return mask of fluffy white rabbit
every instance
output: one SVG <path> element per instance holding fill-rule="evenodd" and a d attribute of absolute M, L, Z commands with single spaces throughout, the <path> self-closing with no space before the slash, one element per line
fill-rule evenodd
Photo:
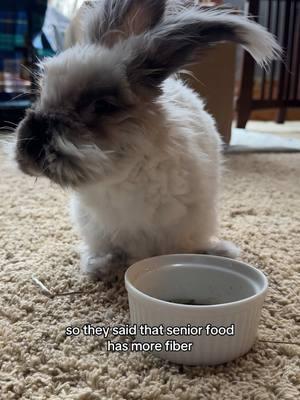
<path fill-rule="evenodd" d="M 232 41 L 241 44 L 262 65 L 278 56 L 280 48 L 272 36 L 261 26 L 243 17 L 221 10 L 207 11 L 183 1 L 143 0 L 103 0 L 87 6 L 77 44 L 70 42 L 71 47 L 41 64 L 40 93 L 35 103 L 18 127 L 15 151 L 17 161 L 22 171 L 33 176 L 43 175 L 62 186 L 72 189 L 72 215 L 83 240 L 82 257 L 82 270 L 96 278 L 110 278 L 118 268 L 141 258 L 168 253 L 203 252 L 235 258 L 239 250 L 232 244 L 218 239 L 218 191 L 221 168 L 221 142 L 213 119 L 205 110 L 202 100 L 174 74 L 187 64 L 199 61 L 203 51 L 220 41 Z"/>

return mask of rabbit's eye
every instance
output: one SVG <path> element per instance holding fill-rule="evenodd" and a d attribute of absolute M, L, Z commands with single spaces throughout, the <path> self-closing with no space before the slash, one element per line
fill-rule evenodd
<path fill-rule="evenodd" d="M 115 112 L 119 110 L 120 108 L 118 105 L 113 103 L 106 100 L 100 99 L 101 100 L 96 100 L 93 104 L 93 109 L 95 113 L 104 114 L 110 114 Z"/>
<path fill-rule="evenodd" d="M 97 89 L 89 90 L 81 94 L 80 98 L 77 101 L 76 105 L 76 109 L 80 114 L 89 118 L 102 115 L 109 115 L 115 112 L 120 110 L 122 107 L 118 98 L 118 94 L 115 90 L 111 89 L 103 89 L 101 90 Z"/>

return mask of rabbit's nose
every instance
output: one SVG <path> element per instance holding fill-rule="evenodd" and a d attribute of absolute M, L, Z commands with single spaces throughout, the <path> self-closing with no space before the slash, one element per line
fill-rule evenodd
<path fill-rule="evenodd" d="M 18 147 L 17 149 L 20 154 L 27 157 L 36 162 L 38 162 L 44 155 L 44 149 L 46 145 L 50 143 L 51 139 L 51 124 L 47 117 L 32 112 L 28 114 L 26 118 L 22 122 L 19 127 L 18 132 Z"/>

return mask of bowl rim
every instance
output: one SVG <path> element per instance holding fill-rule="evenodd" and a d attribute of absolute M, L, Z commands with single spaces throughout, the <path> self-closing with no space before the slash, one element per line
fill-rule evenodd
<path fill-rule="evenodd" d="M 169 254 L 152 257 L 140 260 L 132 265 L 126 270 L 124 279 L 127 292 L 130 290 L 137 296 L 141 297 L 145 300 L 151 302 L 167 305 L 174 308 L 183 308 L 193 310 L 206 310 L 213 309 L 230 308 L 234 306 L 238 306 L 253 302 L 255 299 L 265 295 L 268 289 L 268 280 L 266 276 L 263 272 L 249 264 L 245 263 L 245 262 L 227 258 L 218 256 L 202 254 L 192 254 L 194 253 L 182 254 Z M 184 258 L 195 257 L 199 258 L 199 262 L 206 259 L 215 260 L 213 259 L 223 262 L 227 262 L 229 261 L 247 268 L 253 271 L 262 278 L 263 284 L 262 289 L 253 295 L 239 300 L 226 303 L 221 303 L 209 305 L 194 305 L 175 303 L 160 299 L 147 294 L 136 288 L 129 278 L 129 273 L 143 263 L 159 259 L 166 259 L 171 258 L 173 259 L 178 257 L 178 262 Z"/>

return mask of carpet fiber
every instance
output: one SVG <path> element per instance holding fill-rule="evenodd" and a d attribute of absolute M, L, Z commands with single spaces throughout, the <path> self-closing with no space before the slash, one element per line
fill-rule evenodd
<path fill-rule="evenodd" d="M 222 200 L 222 237 L 235 241 L 242 249 L 241 259 L 261 268 L 269 277 L 270 287 L 259 328 L 258 341 L 247 355 L 233 362 L 217 367 L 180 367 L 157 359 L 148 354 L 122 354 L 105 352 L 105 339 L 85 336 L 65 337 L 65 328 L 70 325 L 82 326 L 86 323 L 116 325 L 128 322 L 128 306 L 123 281 L 110 286 L 100 283 L 91 283 L 80 276 L 76 249 L 78 239 L 72 230 L 68 217 L 66 193 L 44 180 L 35 181 L 31 178 L 13 174 L 1 161 L 0 194 L 0 317 L 0 399 L 53 399 L 104 400 L 108 399 L 149 400 L 208 400 L 213 399 L 294 400 L 299 397 L 300 377 L 299 365 L 300 345 L 299 290 L 299 234 L 300 156 L 296 154 L 277 155 L 227 155 L 227 167 Z M 32 282 L 32 273 L 54 293 L 79 292 L 72 295 L 48 297 Z M 272 343 L 264 341 L 290 342 L 295 344 Z"/>

